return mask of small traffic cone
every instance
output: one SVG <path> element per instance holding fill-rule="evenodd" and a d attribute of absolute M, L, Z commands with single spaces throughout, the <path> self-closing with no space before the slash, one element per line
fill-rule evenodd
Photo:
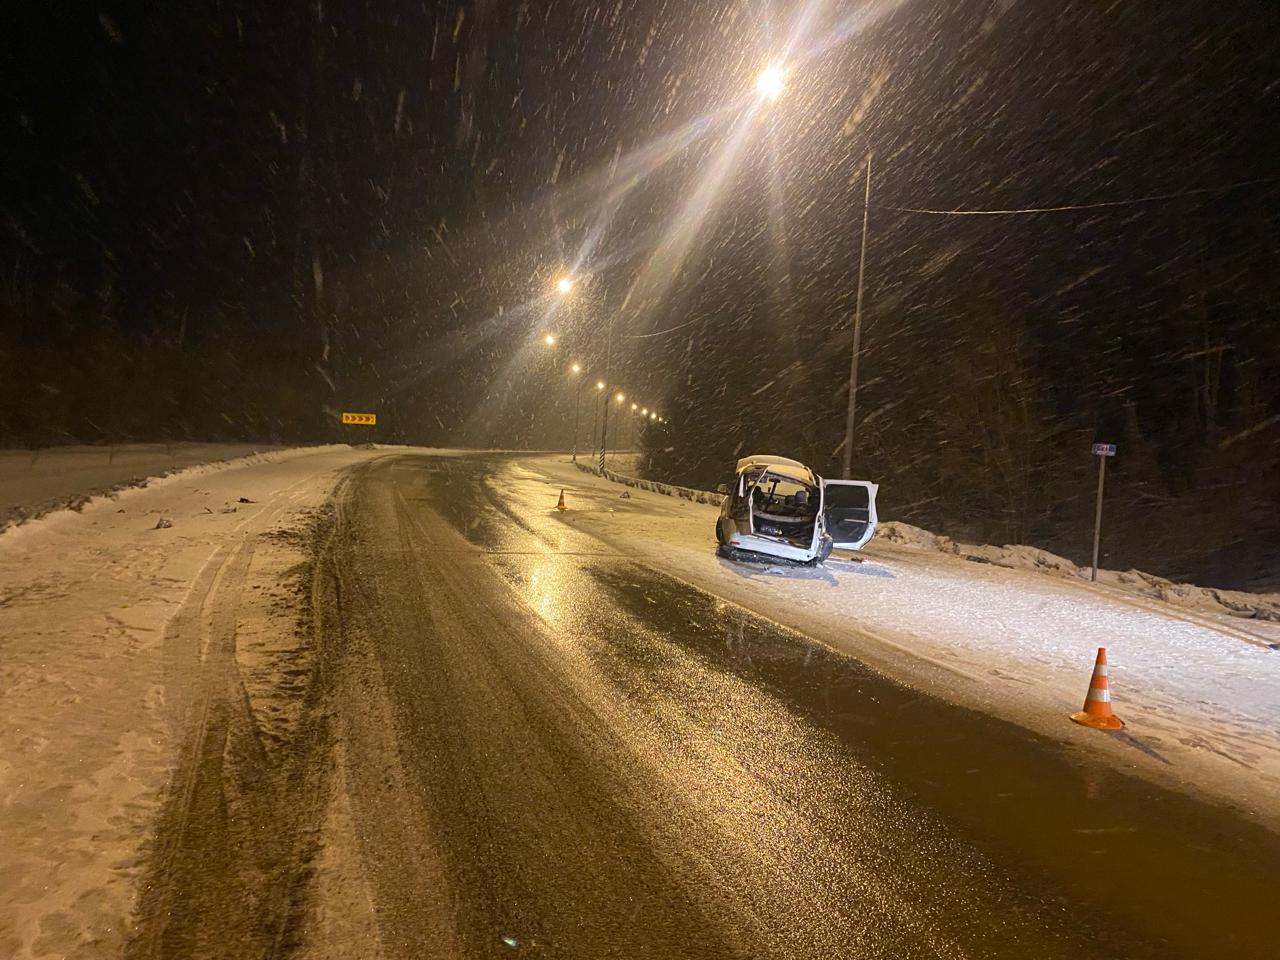
<path fill-rule="evenodd" d="M 561 489 L 558 502 L 555 508 L 559 511 L 564 511 L 568 509 L 565 503 L 564 490 Z"/>
<path fill-rule="evenodd" d="M 1106 730 L 1119 729 L 1124 726 L 1124 722 L 1112 712 L 1105 649 L 1100 646 L 1082 711 L 1070 714 L 1070 719 L 1077 723 L 1093 728 Z"/>

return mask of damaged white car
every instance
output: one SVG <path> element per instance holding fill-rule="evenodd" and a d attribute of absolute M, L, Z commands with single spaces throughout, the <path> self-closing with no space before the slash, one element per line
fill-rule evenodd
<path fill-rule="evenodd" d="M 729 559 L 781 561 L 808 565 L 822 564 L 834 548 L 860 550 L 873 536 L 877 520 L 876 507 L 877 484 L 859 480 L 829 480 L 817 476 L 810 468 L 797 461 L 778 456 L 756 455 L 738 460 L 733 486 L 721 484 L 720 492 L 726 494 L 716 528 L 718 554 Z"/>

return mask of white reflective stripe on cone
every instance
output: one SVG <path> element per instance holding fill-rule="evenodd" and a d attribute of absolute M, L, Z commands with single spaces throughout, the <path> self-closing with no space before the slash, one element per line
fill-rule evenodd
<path fill-rule="evenodd" d="M 1098 689 L 1090 688 L 1087 693 L 1086 700 L 1106 702 L 1110 702 L 1110 693 L 1108 689 Z"/>
<path fill-rule="evenodd" d="M 1095 666 L 1094 674 L 1100 676 L 1109 676 L 1109 668 L 1108 664 L 1101 664 Z"/>

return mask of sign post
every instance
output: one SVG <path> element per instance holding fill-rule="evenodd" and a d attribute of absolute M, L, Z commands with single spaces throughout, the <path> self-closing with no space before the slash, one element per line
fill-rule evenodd
<path fill-rule="evenodd" d="M 1091 452 L 1099 458 L 1099 467 L 1093 542 L 1091 581 L 1096 581 L 1098 568 L 1101 524 L 1106 465 L 1108 458 L 1115 456 L 1117 448 L 1115 444 L 1101 443 L 1094 443 Z"/>

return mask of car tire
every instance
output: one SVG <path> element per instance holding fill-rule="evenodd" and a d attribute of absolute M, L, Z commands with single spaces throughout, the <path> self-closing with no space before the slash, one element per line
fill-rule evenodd
<path fill-rule="evenodd" d="M 826 561 L 832 553 L 833 547 L 833 541 L 829 536 L 824 536 L 819 543 L 818 552 L 816 559 L 816 563 L 822 563 Z"/>

